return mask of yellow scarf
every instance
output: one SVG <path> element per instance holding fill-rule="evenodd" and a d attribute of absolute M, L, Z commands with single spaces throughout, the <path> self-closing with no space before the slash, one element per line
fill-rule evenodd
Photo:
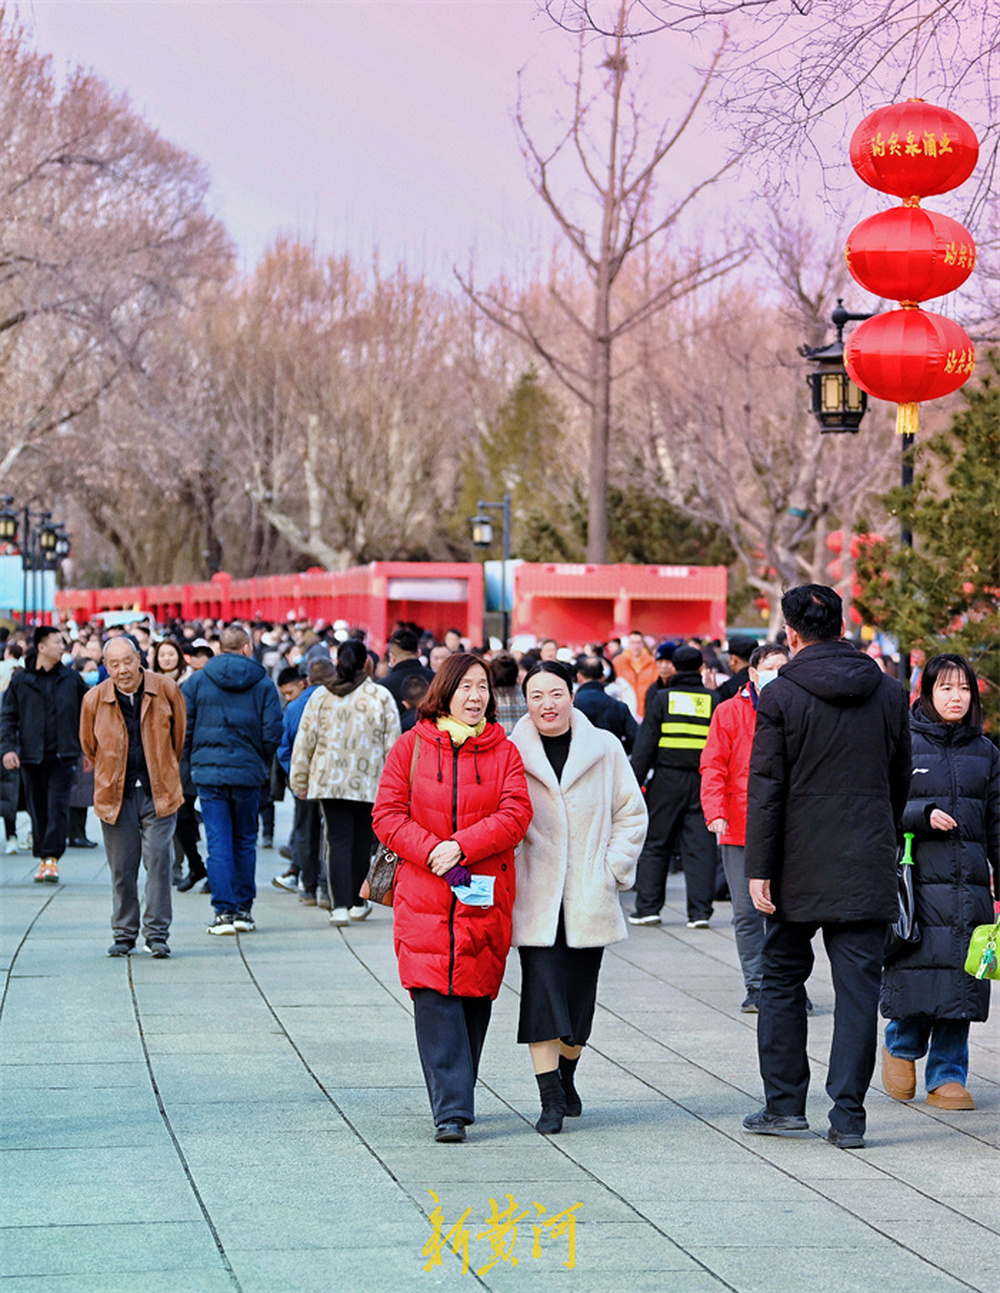
<path fill-rule="evenodd" d="M 437 727 L 448 734 L 456 747 L 460 747 L 470 737 L 479 736 L 484 731 L 486 724 L 485 717 L 477 725 L 471 726 L 448 715 L 443 715 L 436 720 Z"/>

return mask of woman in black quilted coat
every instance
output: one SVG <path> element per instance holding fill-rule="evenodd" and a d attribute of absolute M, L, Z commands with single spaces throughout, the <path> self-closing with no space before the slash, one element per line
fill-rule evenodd
<path fill-rule="evenodd" d="M 987 1020 L 990 982 L 973 978 L 963 970 L 972 929 L 994 921 L 994 899 L 1000 898 L 1000 793 L 997 748 L 982 733 L 982 713 L 977 681 L 970 663 L 959 654 L 941 654 L 927 661 L 912 718 L 913 775 L 903 829 L 915 833 L 913 877 L 920 939 L 916 948 L 884 969 L 880 1007 L 887 1020 L 882 1072 L 884 1089 L 897 1100 L 913 1099 L 916 1089 L 915 1061 L 928 1054 L 925 1076 L 928 1105 L 949 1110 L 976 1108 L 967 1088 L 969 1022 Z"/>

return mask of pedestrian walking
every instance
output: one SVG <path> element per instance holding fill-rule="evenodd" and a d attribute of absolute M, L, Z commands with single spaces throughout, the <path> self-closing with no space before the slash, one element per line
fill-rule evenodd
<path fill-rule="evenodd" d="M 52 626 L 40 626 L 34 630 L 31 649 L 25 655 L 25 667 L 13 672 L 0 707 L 0 744 L 3 766 L 9 771 L 20 769 L 26 807 L 32 822 L 33 853 L 39 861 L 35 882 L 59 883 L 59 861 L 66 847 L 74 767 L 81 754 L 79 735 L 81 705 L 88 689 L 81 675 L 61 662 L 65 644 L 59 630 Z"/>
<path fill-rule="evenodd" d="M 645 791 L 650 827 L 637 869 L 635 910 L 627 917 L 633 925 L 660 925 L 660 911 L 664 903 L 671 854 L 680 852 L 686 887 L 687 925 L 693 929 L 709 928 L 716 888 L 717 854 L 716 840 L 706 827 L 700 801 L 700 756 L 706 742 L 717 697 L 701 683 L 702 655 L 697 648 L 687 645 L 676 648 L 672 660 L 675 671 L 661 691 L 650 693 L 648 707 L 631 756 L 632 767 L 641 786 L 652 769 L 653 776 Z"/>
<path fill-rule="evenodd" d="M 172 678 L 142 668 L 138 647 L 130 635 L 112 638 L 105 648 L 104 661 L 109 677 L 86 694 L 81 710 L 80 737 L 83 753 L 94 769 L 94 809 L 100 821 L 112 880 L 112 942 L 108 956 L 126 956 L 134 949 L 140 928 L 138 877 L 140 860 L 146 872 L 142 924 L 146 951 L 159 960 L 170 956 L 168 939 L 171 920 L 171 875 L 176 814 L 184 799 L 180 770 L 186 730 L 186 711 L 182 693 Z"/>
<path fill-rule="evenodd" d="M 924 1078 L 929 1106 L 951 1110 L 974 1110 L 975 1102 L 967 1088 L 970 1022 L 988 1019 L 991 985 L 964 972 L 964 962 L 973 928 L 993 921 L 994 898 L 1000 899 L 1000 777 L 997 747 L 982 733 L 982 709 L 978 684 L 972 665 L 962 655 L 947 653 L 929 658 L 922 674 L 919 699 L 911 716 L 913 775 L 903 821 L 904 830 L 914 833 L 913 879 L 919 942 L 884 968 L 880 1005 L 887 1022 L 882 1060 L 883 1087 L 897 1100 L 910 1101 L 916 1094 L 916 1062 L 927 1055 Z"/>
<path fill-rule="evenodd" d="M 572 671 L 558 662 L 541 662 L 525 677 L 523 688 L 529 714 L 518 722 L 511 739 L 522 755 L 533 816 L 516 856 L 517 887 L 513 910 L 513 945 L 518 948 L 521 967 L 521 990 L 517 1041 L 528 1046 L 543 1108 L 535 1129 L 546 1135 L 561 1131 L 564 1117 L 580 1116 L 583 1107 L 574 1082 L 578 1061 L 591 1032 L 604 947 L 626 939 L 628 931 L 617 894 L 631 887 L 647 827 L 646 807 L 619 737 L 594 725 L 574 703 Z"/>
<path fill-rule="evenodd" d="M 393 934 L 401 981 L 413 1000 L 417 1045 L 428 1091 L 438 1142 L 464 1142 L 468 1125 L 474 1122 L 474 1089 L 493 1002 L 500 988 L 511 941 L 511 915 L 515 891 L 514 849 L 523 837 L 532 814 L 521 757 L 495 720 L 495 704 L 488 670 L 476 657 L 459 652 L 440 665 L 420 710 L 420 720 L 389 752 L 372 815 L 377 837 L 400 858 L 395 887 Z"/>
<path fill-rule="evenodd" d="M 805 983 L 813 965 L 812 938 L 822 930 L 836 997 L 826 1090 L 832 1101 L 828 1139 L 841 1149 L 863 1148 L 866 1119 L 864 1102 L 876 1059 L 878 998 L 886 926 L 897 914 L 896 851 L 910 779 L 910 735 L 906 696 L 899 684 L 850 643 L 843 641 L 843 606 L 835 591 L 819 584 L 790 589 L 781 600 L 792 658 L 760 694 L 749 776 L 745 867 L 754 906 L 767 916 L 757 1038 L 766 1105 L 742 1121 L 747 1132 L 778 1134 L 807 1129 L 806 1102 L 809 1080 Z"/>
<path fill-rule="evenodd" d="M 700 760 L 702 810 L 709 830 L 717 836 L 721 847 L 725 875 L 730 894 L 736 946 L 745 983 L 745 997 L 740 1009 L 745 1013 L 758 1013 L 764 934 L 764 918 L 751 901 L 744 867 L 749 766 L 759 694 L 789 659 L 788 648 L 773 642 L 756 648 L 750 653 L 746 683 L 738 692 L 715 709 Z"/>
<path fill-rule="evenodd" d="M 207 841 L 206 864 L 215 918 L 207 931 L 221 936 L 255 929 L 252 908 L 256 893 L 255 878 L 257 822 L 261 791 L 281 735 L 282 715 L 277 689 L 260 664 L 253 659 L 251 635 L 239 625 L 229 625 L 220 636 L 220 652 L 184 683 L 187 718 L 186 752 L 190 758 L 191 777 L 197 789 Z"/>
<path fill-rule="evenodd" d="M 373 853 L 372 810 L 388 752 L 400 735 L 400 722 L 393 694 L 370 679 L 368 653 L 362 642 L 349 640 L 338 645 L 334 676 L 313 690 L 304 709 L 295 736 L 289 771 L 289 785 L 296 796 L 319 804 L 326 826 L 328 846 L 328 875 L 332 924 L 343 925 L 368 918 L 372 904 L 359 896 Z"/>

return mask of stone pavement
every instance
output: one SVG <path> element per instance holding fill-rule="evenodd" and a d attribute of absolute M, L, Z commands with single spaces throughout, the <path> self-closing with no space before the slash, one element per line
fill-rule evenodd
<path fill-rule="evenodd" d="M 276 852 L 259 853 L 258 932 L 233 938 L 208 938 L 209 900 L 195 892 L 176 896 L 171 961 L 106 959 L 111 892 L 102 850 L 66 853 L 59 888 L 32 884 L 33 861 L 21 854 L 1 861 L 2 933 L 0 1211 L 0 1293 L 386 1293 L 414 1289 L 658 1293 L 921 1293 L 996 1292 L 1000 1281 L 1000 1029 L 996 1018 L 973 1028 L 972 1076 L 977 1112 L 949 1114 L 891 1101 L 876 1084 L 869 1099 L 869 1149 L 843 1152 L 825 1143 L 824 1063 L 831 1027 L 829 974 L 821 954 L 811 984 L 812 1131 L 795 1138 L 748 1137 L 739 1120 L 760 1103 L 752 1017 L 740 1014 L 741 988 L 726 905 L 708 932 L 685 929 L 680 879 L 673 876 L 662 927 L 638 929 L 606 955 L 595 1032 L 578 1072 L 585 1113 L 551 1139 L 534 1132 L 537 1095 L 526 1052 L 514 1043 L 519 972 L 513 956 L 484 1053 L 476 1123 L 465 1146 L 435 1145 L 413 1039 L 409 999 L 397 983 L 388 910 L 343 930 L 268 883 L 281 866 Z M 279 805 L 279 840 L 286 837 L 288 810 Z"/>

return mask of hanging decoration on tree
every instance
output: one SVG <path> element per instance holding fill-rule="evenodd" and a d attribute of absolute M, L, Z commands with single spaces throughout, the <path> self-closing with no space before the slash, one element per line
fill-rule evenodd
<path fill-rule="evenodd" d="M 962 285 L 975 268 L 976 250 L 972 236 L 957 220 L 920 207 L 921 198 L 951 190 L 969 178 L 978 160 L 978 139 L 969 124 L 949 110 L 913 99 L 874 111 L 856 129 L 850 143 L 851 162 L 860 177 L 868 186 L 904 199 L 902 205 L 863 220 L 848 237 L 846 253 L 850 273 L 867 291 L 900 304 L 900 308 L 863 321 L 844 345 L 844 365 L 853 382 L 874 397 L 898 403 L 896 432 L 913 435 L 918 427 L 918 403 L 953 393 L 967 380 L 975 368 L 975 349 L 965 330 L 951 320 L 921 308 L 921 302 L 950 293 Z"/>

